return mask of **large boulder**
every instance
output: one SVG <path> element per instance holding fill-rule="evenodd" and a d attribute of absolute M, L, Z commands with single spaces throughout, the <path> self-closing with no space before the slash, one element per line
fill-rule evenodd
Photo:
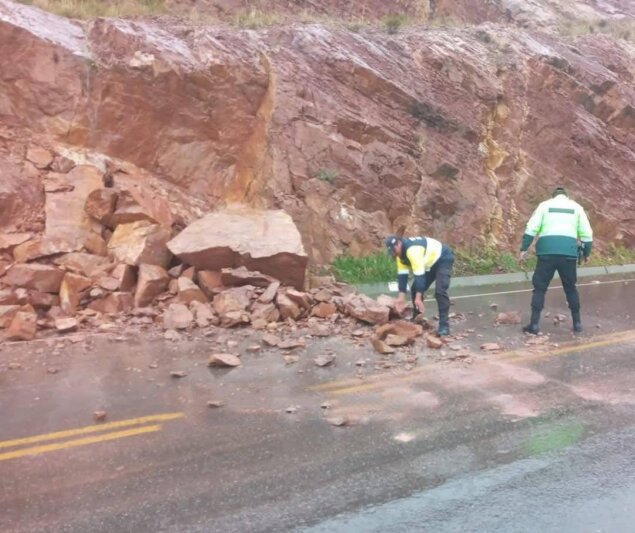
<path fill-rule="evenodd" d="M 34 264 L 14 264 L 8 271 L 2 281 L 7 285 L 37 290 L 43 292 L 54 293 L 58 293 L 64 276 L 64 272 L 54 267 L 48 265 Z"/>
<path fill-rule="evenodd" d="M 144 263 L 167 267 L 171 257 L 166 245 L 170 237 L 170 232 L 161 226 L 145 221 L 139 221 L 128 224 L 120 224 L 115 230 L 108 244 L 108 248 L 113 256 L 120 262 L 136 266 Z"/>
<path fill-rule="evenodd" d="M 165 269 L 157 265 L 143 264 L 139 267 L 138 283 L 134 299 L 134 303 L 136 307 L 144 307 L 150 304 L 156 297 L 167 289 L 170 278 Z"/>
<path fill-rule="evenodd" d="M 26 306 L 16 313 L 11 322 L 7 330 L 5 339 L 14 341 L 21 340 L 31 340 L 35 338 L 37 331 L 37 315 L 31 306 Z"/>
<path fill-rule="evenodd" d="M 68 183 L 73 186 L 72 190 L 53 192 L 46 192 L 45 206 L 46 216 L 45 237 L 50 238 L 58 238 L 76 251 L 83 247 L 86 240 L 92 233 L 99 233 L 101 229 L 99 223 L 88 215 L 85 211 L 86 199 L 93 191 L 102 187 L 102 172 L 96 167 L 89 165 L 80 165 L 71 170 L 66 176 Z"/>
<path fill-rule="evenodd" d="M 234 208 L 209 214 L 191 224 L 168 244 L 169 250 L 181 260 L 202 270 L 218 271 L 223 269 L 244 266 L 251 271 L 257 271 L 275 278 L 286 284 L 300 288 L 304 286 L 305 272 L 308 260 L 302 242 L 300 234 L 291 217 L 283 211 L 240 208 Z"/>
<path fill-rule="evenodd" d="M 9 327 L 15 316 L 20 310 L 20 306 L 15 304 L 11 305 L 0 305 L 0 328 L 5 328 Z"/>
<path fill-rule="evenodd" d="M 91 285 L 91 281 L 89 278 L 69 272 L 65 274 L 60 290 L 60 305 L 63 311 L 69 314 L 73 314 L 77 311 L 83 292 L 87 290 Z"/>
<path fill-rule="evenodd" d="M 71 271 L 89 277 L 94 277 L 102 275 L 113 267 L 109 259 L 105 257 L 81 252 L 74 252 L 66 254 L 55 259 L 54 263 L 66 270 Z"/>
<path fill-rule="evenodd" d="M 134 289 L 136 282 L 136 273 L 134 267 L 122 263 L 115 267 L 109 275 L 116 280 L 118 290 L 123 291 L 131 291 Z"/>
<path fill-rule="evenodd" d="M 13 249 L 13 255 L 16 262 L 27 262 L 47 257 L 77 250 L 80 247 L 72 245 L 61 239 L 54 237 L 43 237 L 39 236 L 20 244 Z"/>
<path fill-rule="evenodd" d="M 0 252 L 4 252 L 9 251 L 15 247 L 31 239 L 32 234 L 28 233 L 0 233 Z"/>
<path fill-rule="evenodd" d="M 133 185 L 119 193 L 115 208 L 108 221 L 107 225 L 115 227 L 121 224 L 126 224 L 141 221 L 146 221 L 159 224 L 169 229 L 173 223 L 173 219 L 168 202 L 154 194 L 149 188 L 138 185 Z"/>
<path fill-rule="evenodd" d="M 18 298 L 14 290 L 10 289 L 0 289 L 0 305 L 13 305 L 18 304 Z"/>
<path fill-rule="evenodd" d="M 374 324 L 385 324 L 389 319 L 389 315 L 390 311 L 389 307 L 380 304 L 376 301 L 364 295 L 359 294 L 349 297 L 345 302 L 345 309 L 347 314 L 363 322 Z"/>
<path fill-rule="evenodd" d="M 111 314 L 126 312 L 130 311 L 134 307 L 134 302 L 132 294 L 128 292 L 114 292 L 109 294 L 104 298 L 92 301 L 89 305 L 89 308 L 102 313 Z"/>
<path fill-rule="evenodd" d="M 104 225 L 108 226 L 117 204 L 118 192 L 113 189 L 95 189 L 87 197 L 84 208 L 86 213 L 92 218 Z"/>

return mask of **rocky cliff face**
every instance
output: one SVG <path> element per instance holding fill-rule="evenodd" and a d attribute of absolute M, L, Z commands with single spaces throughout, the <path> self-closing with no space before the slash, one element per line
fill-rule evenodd
<path fill-rule="evenodd" d="M 633 178 L 635 173 L 635 45 L 629 39 L 598 33 L 569 38 L 554 31 L 572 8 L 599 20 L 598 32 L 635 16 L 635 9 L 627 0 L 595 3 L 503 0 L 472 10 L 470 2 L 363 2 L 372 13 L 385 15 L 389 4 L 408 16 L 447 17 L 481 25 L 437 28 L 426 25 L 406 25 L 391 35 L 381 26 L 352 31 L 341 25 L 290 23 L 255 31 L 223 25 L 206 26 L 175 19 L 73 21 L 6 0 L 0 0 L 0 232 L 40 232 L 56 225 L 47 218 L 47 189 L 64 160 L 91 165 L 105 175 L 114 164 L 116 180 L 143 184 L 170 205 L 172 223 L 180 226 L 215 208 L 230 203 L 285 209 L 297 223 L 312 262 L 325 263 L 341 252 L 359 254 L 377 247 L 381 236 L 390 231 L 427 232 L 462 247 L 486 242 L 515 247 L 528 213 L 557 184 L 564 184 L 588 210 L 599 240 L 635 245 Z M 340 1 L 305 2 L 317 13 L 336 12 Z M 207 2 L 217 13 L 230 14 L 240 2 Z M 36 148 L 43 145 L 59 155 L 55 161 L 38 162 Z"/>

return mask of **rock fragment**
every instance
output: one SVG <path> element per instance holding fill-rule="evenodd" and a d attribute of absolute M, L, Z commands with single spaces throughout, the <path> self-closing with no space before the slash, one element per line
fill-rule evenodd
<path fill-rule="evenodd" d="M 241 365 L 240 359 L 236 354 L 215 353 L 210 356 L 208 362 L 208 366 L 213 367 L 236 367 Z"/>
<path fill-rule="evenodd" d="M 275 335 L 271 333 L 265 333 L 262 337 L 262 342 L 266 344 L 268 346 L 274 347 L 279 346 L 282 341 L 280 338 Z"/>
<path fill-rule="evenodd" d="M 71 317 L 67 318 L 62 318 L 55 320 L 55 327 L 59 333 L 65 333 L 72 332 L 77 330 L 79 326 L 77 319 Z"/>
<path fill-rule="evenodd" d="M 385 355 L 394 353 L 396 350 L 387 344 L 382 340 L 378 338 L 373 338 L 371 341 L 372 345 L 376 352 Z"/>
<path fill-rule="evenodd" d="M 179 300 L 184 303 L 188 304 L 194 301 L 204 303 L 208 303 L 208 298 L 204 293 L 189 277 L 182 276 L 177 279 L 177 291 Z"/>
<path fill-rule="evenodd" d="M 480 349 L 484 351 L 496 351 L 501 350 L 501 346 L 499 344 L 490 342 L 491 343 L 485 343 L 480 346 Z"/>
<path fill-rule="evenodd" d="M 431 335 L 427 335 L 426 338 L 426 343 L 429 348 L 436 349 L 440 349 L 442 348 L 444 344 L 442 340 L 438 337 Z"/>
<path fill-rule="evenodd" d="M 302 339 L 289 339 L 281 341 L 277 345 L 279 349 L 284 350 L 292 350 L 300 348 L 306 348 L 306 342 Z"/>
<path fill-rule="evenodd" d="M 413 343 L 413 339 L 404 336 L 389 334 L 385 340 L 386 344 L 393 347 L 400 347 L 408 345 Z"/>
<path fill-rule="evenodd" d="M 97 410 L 93 412 L 93 420 L 96 422 L 102 422 L 106 420 L 107 416 L 107 411 L 103 410 Z"/>
<path fill-rule="evenodd" d="M 498 313 L 495 320 L 496 324 L 505 325 L 516 325 L 521 323 L 521 317 L 520 313 L 516 311 L 510 312 Z"/>
<path fill-rule="evenodd" d="M 335 362 L 336 358 L 335 355 L 331 354 L 326 354 L 318 357 L 314 359 L 314 362 L 316 366 L 321 367 L 325 367 L 332 366 Z"/>
<path fill-rule="evenodd" d="M 164 328 L 166 329 L 181 330 L 189 328 L 192 324 L 194 320 L 194 316 L 185 304 L 174 303 L 169 305 L 168 309 L 165 311 L 163 319 Z"/>
<path fill-rule="evenodd" d="M 335 304 L 331 302 L 321 302 L 315 305 L 311 311 L 311 315 L 320 318 L 325 319 L 330 317 L 337 312 L 337 308 Z"/>
<path fill-rule="evenodd" d="M 350 425 L 350 420 L 348 417 L 342 416 L 333 416 L 335 417 L 330 417 L 326 418 L 329 424 L 338 427 L 344 427 Z"/>
<path fill-rule="evenodd" d="M 393 335 L 403 337 L 414 340 L 415 339 L 423 334 L 423 328 L 421 325 L 410 322 L 401 320 L 397 321 L 393 321 L 375 328 L 375 333 L 380 339 L 384 339 L 389 335 Z"/>

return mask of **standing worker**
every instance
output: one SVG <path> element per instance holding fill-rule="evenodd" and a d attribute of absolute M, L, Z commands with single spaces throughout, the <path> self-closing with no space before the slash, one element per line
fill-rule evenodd
<path fill-rule="evenodd" d="M 406 294 L 409 274 L 411 270 L 415 278 L 411 287 L 412 299 L 414 307 L 413 319 L 425 311 L 424 300 L 424 292 L 435 282 L 435 297 L 438 303 L 439 317 L 439 324 L 437 332 L 439 336 L 446 336 L 450 334 L 449 323 L 449 314 L 450 302 L 448 293 L 454 257 L 450 248 L 439 241 L 428 237 L 403 238 L 395 236 L 390 236 L 385 239 L 385 244 L 389 254 L 396 258 L 399 294 L 396 304 L 396 311 L 401 314 L 406 307 Z"/>
<path fill-rule="evenodd" d="M 537 264 L 532 280 L 534 289 L 531 304 L 531 319 L 529 324 L 523 328 L 524 332 L 536 335 L 539 331 L 540 314 L 544 306 L 545 293 L 556 271 L 560 277 L 572 317 L 574 332 L 582 332 L 579 295 L 576 287 L 577 275 L 578 242 L 580 241 L 582 254 L 586 263 L 591 252 L 593 236 L 591 227 L 584 209 L 577 203 L 568 197 L 565 188 L 559 187 L 554 190 L 551 199 L 543 202 L 536 208 L 526 227 L 521 246 L 520 261 L 524 262 L 529 247 L 533 241 L 534 237 L 539 236 L 536 244 Z"/>

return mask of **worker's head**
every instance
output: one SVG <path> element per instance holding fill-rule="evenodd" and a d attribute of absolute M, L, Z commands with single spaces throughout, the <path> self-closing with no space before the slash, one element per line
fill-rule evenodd
<path fill-rule="evenodd" d="M 398 256 L 401 252 L 402 246 L 402 239 L 399 237 L 393 235 L 389 235 L 384 241 L 387 251 L 389 255 L 394 257 Z"/>
<path fill-rule="evenodd" d="M 552 194 L 552 198 L 555 198 L 556 196 L 563 195 L 567 196 L 567 193 L 564 187 L 559 186 L 555 188 Z"/>

